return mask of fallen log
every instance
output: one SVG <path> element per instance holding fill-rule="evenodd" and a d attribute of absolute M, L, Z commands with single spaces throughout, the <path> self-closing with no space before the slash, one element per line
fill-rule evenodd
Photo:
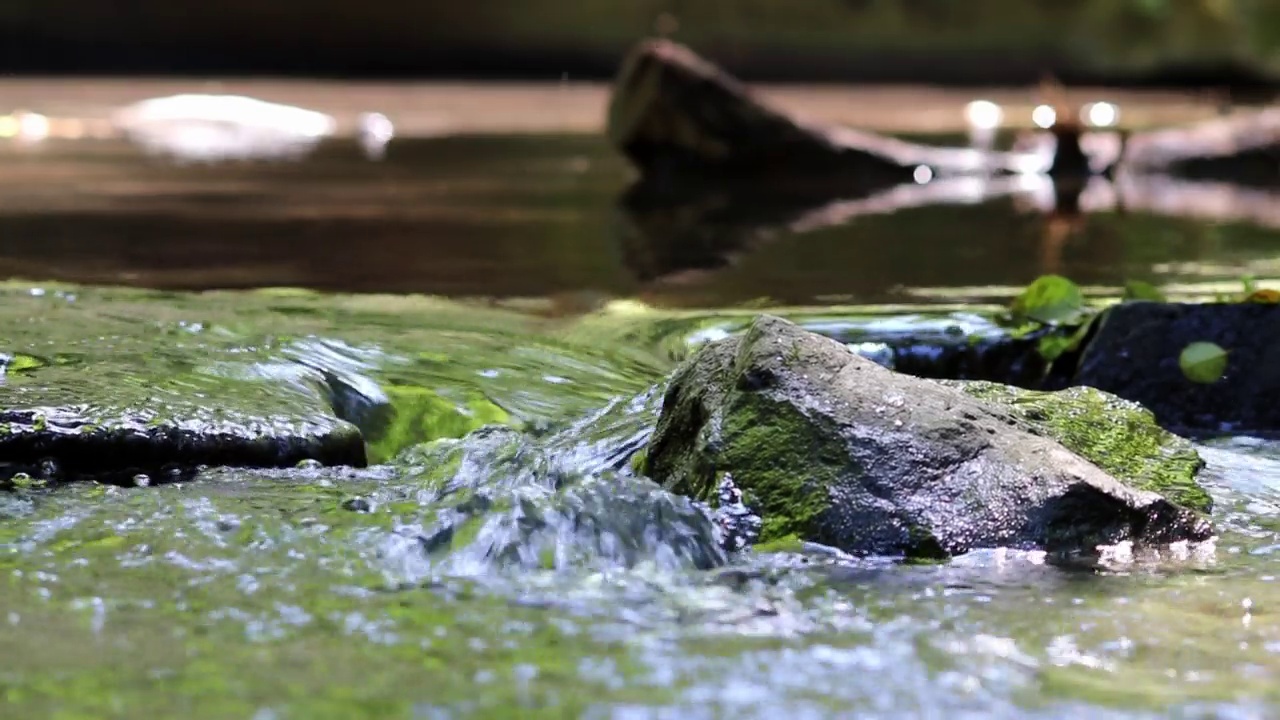
<path fill-rule="evenodd" d="M 906 183 L 924 183 L 941 176 L 1013 173 L 1050 175 L 1061 182 L 1124 171 L 1265 184 L 1280 182 L 1280 108 L 1209 120 L 1187 126 L 1133 133 L 1122 139 L 1114 133 L 1085 132 L 1070 121 L 1059 124 L 1042 141 L 1028 143 L 1028 149 L 1005 152 L 931 146 L 839 126 L 816 124 L 790 115 L 758 99 L 744 84 L 685 47 L 663 39 L 642 42 L 624 61 L 610 103 L 607 131 L 609 139 L 639 170 L 644 179 L 668 184 L 685 179 L 714 177 L 718 182 L 820 188 L 830 193 L 869 192 Z"/>
<path fill-rule="evenodd" d="M 1120 162 L 1125 169 L 1134 172 L 1159 172 L 1206 180 L 1228 180 L 1239 183 L 1273 184 L 1280 179 L 1280 107 L 1199 122 L 1192 125 L 1133 134 L 1126 142 Z"/>
<path fill-rule="evenodd" d="M 868 190 L 912 182 L 924 182 L 941 175 L 1048 170 L 1048 158 L 1036 154 L 991 152 L 973 149 L 933 147 L 841 127 L 816 125 L 790 116 L 758 100 L 742 83 L 685 47 L 663 39 L 643 42 L 625 60 L 611 99 L 607 128 L 608 139 L 648 178 L 672 179 L 708 175 L 757 183 L 771 179 L 793 183 L 798 180 Z"/>

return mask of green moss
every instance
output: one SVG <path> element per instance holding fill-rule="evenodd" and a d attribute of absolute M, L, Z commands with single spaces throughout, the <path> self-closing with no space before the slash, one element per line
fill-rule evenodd
<path fill-rule="evenodd" d="M 629 464 L 630 468 L 634 474 L 641 476 L 647 475 L 648 468 L 647 457 L 647 451 L 641 449 L 630 456 Z"/>
<path fill-rule="evenodd" d="M 15 490 L 31 490 L 45 487 L 47 483 L 46 479 L 35 478 L 24 472 L 19 472 L 11 476 L 8 481 Z"/>
<path fill-rule="evenodd" d="M 1055 392 L 1025 390 L 995 383 L 951 381 L 947 383 L 973 396 L 1006 408 L 1033 431 L 1057 441 L 1115 477 L 1141 489 L 1156 492 L 1181 505 L 1204 512 L 1211 510 L 1212 500 L 1208 492 L 1194 479 L 1205 464 L 1190 442 L 1161 428 L 1150 411 L 1139 405 L 1093 388 L 1077 387 Z"/>
<path fill-rule="evenodd" d="M 752 551 L 758 553 L 773 553 L 802 552 L 804 548 L 804 541 L 798 536 L 794 534 L 784 535 L 785 536 L 776 537 L 770 541 L 757 543 L 750 547 Z"/>
<path fill-rule="evenodd" d="M 743 393 L 737 396 L 726 412 L 722 433 L 723 448 L 718 469 L 731 474 L 738 487 L 753 498 L 763 518 L 760 541 L 765 543 L 792 536 L 807 538 L 819 542 L 830 542 L 825 536 L 823 516 L 831 507 L 827 489 L 838 484 L 838 474 L 849 471 L 847 452 L 818 437 L 809 423 L 791 404 L 774 402 L 760 395 Z M 699 498 L 710 499 L 716 491 L 716 478 L 708 477 L 696 491 Z M 809 472 L 797 472 L 796 468 L 807 468 Z"/>
<path fill-rule="evenodd" d="M 391 418 L 389 424 L 379 432 L 368 434 L 370 462 L 384 462 L 403 449 L 419 443 L 445 438 L 458 438 L 486 425 L 511 423 L 511 417 L 506 411 L 482 395 L 474 394 L 455 400 L 436 390 L 420 387 L 390 385 L 384 389 L 391 401 Z"/>

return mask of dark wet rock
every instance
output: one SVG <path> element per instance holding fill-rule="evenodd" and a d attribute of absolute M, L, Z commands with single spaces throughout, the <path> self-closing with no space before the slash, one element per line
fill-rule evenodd
<path fill-rule="evenodd" d="M 1134 302 L 1114 306 L 1104 311 L 1095 334 L 1086 347 L 1072 382 L 1094 387 L 1145 405 L 1165 427 L 1188 433 L 1245 432 L 1280 432 L 1280 331 L 1280 305 L 1261 303 L 1211 303 L 1197 304 Z M 1186 378 L 1178 361 L 1183 349 L 1192 342 L 1213 342 L 1229 352 L 1225 375 L 1213 384 L 1199 384 Z"/>
<path fill-rule="evenodd" d="M 646 472 L 671 490 L 700 499 L 711 499 L 726 472 L 763 516 L 762 542 L 794 538 L 862 554 L 902 554 L 918 557 L 941 557 L 983 547 L 1043 548 L 1055 553 L 1092 553 L 1098 545 L 1125 540 L 1154 543 L 1208 538 L 1212 528 L 1200 515 L 1157 494 L 1126 485 L 1002 407 L 953 387 L 889 371 L 835 341 L 808 332 L 784 320 L 763 315 L 741 336 L 708 344 L 672 377 L 647 455 Z"/>
<path fill-rule="evenodd" d="M 200 408 L 193 406 L 181 409 L 170 407 L 171 415 L 140 409 L 107 409 L 93 406 L 37 407 L 0 411 L 0 475 L 9 476 L 21 472 L 52 481 L 72 480 L 87 477 L 138 484 L 137 477 L 146 476 L 146 484 L 184 478 L 201 466 L 270 467 L 291 467 L 304 460 L 314 460 L 327 465 L 365 465 L 364 443 L 355 427 L 334 417 L 318 413 L 303 415 L 239 413 L 218 408 Z"/>
<path fill-rule="evenodd" d="M 23 373 L 7 374 L 0 385 L 0 476 L 23 473 L 54 482 L 89 478 L 127 485 L 152 485 L 187 477 L 201 467 L 293 468 L 303 462 L 358 466 L 366 465 L 365 445 L 358 428 L 336 416 L 323 374 L 278 356 L 271 349 L 217 344 L 200 332 L 129 327 L 127 332 L 108 334 L 105 320 L 98 340 L 77 326 L 71 310 L 46 313 L 66 322 L 50 322 L 45 330 L 66 351 L 42 366 Z"/>
<path fill-rule="evenodd" d="M 970 342 L 967 338 L 928 341 L 910 340 L 887 343 L 885 353 L 880 357 L 874 357 L 879 363 L 899 372 L 923 378 L 957 380 L 985 380 L 1025 387 L 1037 387 L 1059 381 L 1053 365 L 1047 361 L 1039 351 L 1039 334 L 1020 337 L 989 337 Z"/>
<path fill-rule="evenodd" d="M 822 127 L 792 118 L 760 101 L 740 82 L 685 47 L 664 39 L 642 42 L 625 60 L 614 88 L 608 115 L 608 137 L 647 177 L 667 179 L 703 175 L 753 181 L 786 179 L 792 189 L 799 177 L 848 189 L 870 190 L 913 181 L 917 169 L 924 165 L 933 174 L 1010 169 L 1024 159 L 1005 154 L 929 147 L 841 127 Z"/>

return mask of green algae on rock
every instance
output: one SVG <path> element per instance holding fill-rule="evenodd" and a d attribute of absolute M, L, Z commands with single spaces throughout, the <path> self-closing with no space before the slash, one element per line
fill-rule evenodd
<path fill-rule="evenodd" d="M 1206 513 L 1212 509 L 1212 498 L 1196 480 L 1205 463 L 1191 442 L 1160 427 L 1152 413 L 1141 405 L 1090 387 L 1079 386 L 1057 391 L 1035 391 L 983 381 L 938 381 L 1008 410 L 1034 432 L 1052 438 L 1114 476 L 1140 489 L 1159 493 L 1176 503 Z"/>
<path fill-rule="evenodd" d="M 458 438 L 487 425 L 504 425 L 511 421 L 510 414 L 486 398 L 477 394 L 455 401 L 436 390 L 411 386 L 387 385 L 382 387 L 387 397 L 387 407 L 383 408 L 385 416 L 374 426 L 365 425 L 364 431 L 372 462 L 387 461 L 401 450 L 416 443 L 446 438 Z"/>
<path fill-rule="evenodd" d="M 672 377 L 645 462 L 652 477 L 671 489 L 706 501 L 727 472 L 764 516 L 763 543 L 790 535 L 857 553 L 939 557 L 983 547 L 1007 546 L 1092 554 L 1097 546 L 1124 540 L 1155 543 L 1208 538 L 1212 529 L 1204 518 L 1158 494 L 1128 486 L 1054 440 L 1031 431 L 1002 408 L 945 385 L 892 372 L 827 339 L 778 318 L 761 315 L 743 336 L 708 344 Z"/>

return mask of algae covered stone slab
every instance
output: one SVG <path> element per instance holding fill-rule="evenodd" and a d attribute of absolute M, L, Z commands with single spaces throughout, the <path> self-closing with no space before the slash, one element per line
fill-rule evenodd
<path fill-rule="evenodd" d="M 647 457 L 648 474 L 671 489 L 709 501 L 726 472 L 764 517 L 763 542 L 795 536 L 857 553 L 939 557 L 984 547 L 1042 548 L 1054 552 L 1093 552 L 1098 545 L 1127 540 L 1155 543 L 1209 538 L 1212 528 L 1200 514 L 1157 493 L 1123 482 L 1002 406 L 940 383 L 898 374 L 859 356 L 841 344 L 774 317 L 762 316 L 743 335 L 707 345 L 672 377 Z"/>
<path fill-rule="evenodd" d="M 357 428 L 335 416 L 322 374 L 284 356 L 281 343 L 261 338 L 253 340 L 190 323 L 157 320 L 156 316 L 114 314 L 102 308 L 91 309 L 71 298 L 5 298 L 8 307 L 0 313 L 0 353 L 23 362 L 6 366 L 0 377 L 0 475 L 22 472 L 52 480 L 143 474 L 158 482 L 201 465 L 279 467 L 313 459 L 327 465 L 365 465 L 364 443 Z"/>
<path fill-rule="evenodd" d="M 0 474 L 24 472 L 52 480 L 144 474 L 158 481 L 200 466 L 281 467 L 312 459 L 326 465 L 365 465 L 365 445 L 357 427 L 334 416 L 318 379 L 309 378 L 303 368 L 285 363 L 197 364 L 179 368 L 167 363 L 150 366 L 155 376 L 139 383 L 135 369 L 124 367 L 107 357 L 40 369 L 23 378 L 11 378 L 0 389 Z M 272 371 L 292 374 L 288 382 L 271 377 Z"/>
<path fill-rule="evenodd" d="M 267 415 L 260 412 L 209 411 L 192 406 L 169 404 L 159 411 L 141 408 L 107 408 L 89 405 L 22 408 L 0 412 L 0 476 L 23 472 L 52 480 L 147 475 L 149 479 L 161 480 L 179 477 L 200 466 L 283 467 L 311 459 L 326 465 L 365 465 L 364 443 L 356 427 L 335 418 L 321 415 Z"/>

